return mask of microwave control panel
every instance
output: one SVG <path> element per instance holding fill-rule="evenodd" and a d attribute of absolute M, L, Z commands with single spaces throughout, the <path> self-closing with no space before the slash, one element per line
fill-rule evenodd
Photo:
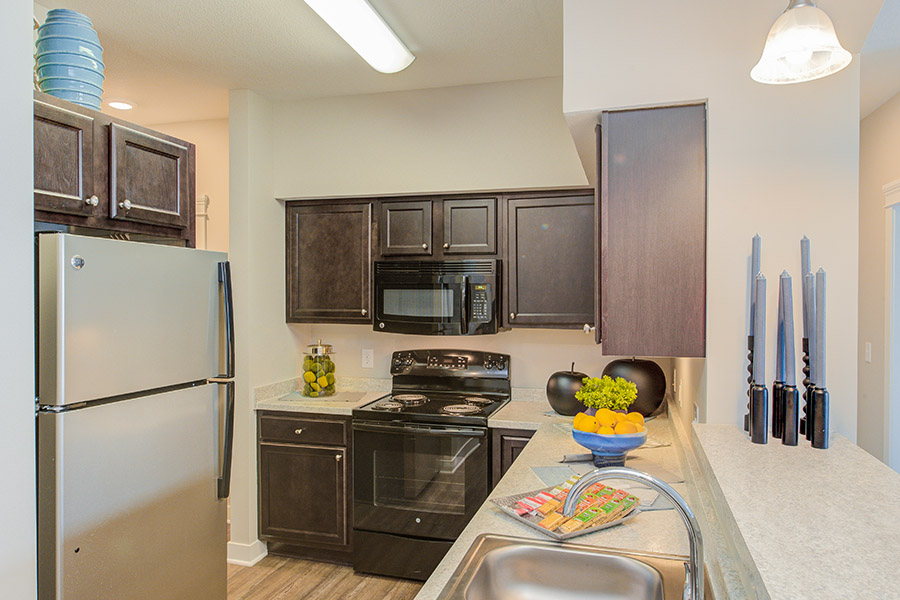
<path fill-rule="evenodd" d="M 490 284 L 485 283 L 471 284 L 471 321 L 482 322 L 489 322 L 492 318 Z"/>

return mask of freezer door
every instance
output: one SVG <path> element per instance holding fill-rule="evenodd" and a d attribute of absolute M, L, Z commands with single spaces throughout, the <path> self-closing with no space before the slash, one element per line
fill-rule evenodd
<path fill-rule="evenodd" d="M 38 293 L 39 315 L 39 400 L 42 405 L 64 405 L 146 391 L 201 380 L 222 373 L 220 363 L 222 332 L 219 317 L 222 303 L 217 264 L 227 260 L 225 253 L 56 233 L 38 235 L 39 256 Z"/>
<path fill-rule="evenodd" d="M 226 502 L 217 498 L 217 479 L 219 472 L 219 406 L 217 385 L 201 386 L 58 413 L 40 413 L 38 419 L 38 571 L 39 597 L 43 600 L 174 600 L 195 599 L 224 600 L 226 596 Z"/>

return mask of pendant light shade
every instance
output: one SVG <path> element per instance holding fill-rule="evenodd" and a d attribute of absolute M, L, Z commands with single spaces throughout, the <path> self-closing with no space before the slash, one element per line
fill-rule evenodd
<path fill-rule="evenodd" d="M 771 27 L 760 60 L 750 73 L 752 80 L 767 84 L 787 84 L 808 81 L 828 76 L 846 67 L 851 61 L 852 56 L 838 41 L 832 22 L 826 13 L 815 6 L 811 0 L 791 0 L 789 6 Z"/>

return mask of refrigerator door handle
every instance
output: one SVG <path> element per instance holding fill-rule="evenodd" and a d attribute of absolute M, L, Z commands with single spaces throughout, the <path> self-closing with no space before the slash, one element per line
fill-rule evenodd
<path fill-rule="evenodd" d="M 217 481 L 217 488 L 218 498 L 223 499 L 227 498 L 230 493 L 230 488 L 233 450 L 234 428 L 235 400 L 235 384 L 233 380 L 223 380 L 215 378 L 211 378 L 207 382 L 225 386 L 226 390 L 226 407 L 225 424 L 223 448 L 223 457 L 221 469 L 221 475 Z"/>
<path fill-rule="evenodd" d="M 224 310 L 225 314 L 226 338 L 226 372 L 220 375 L 221 378 L 233 378 L 235 375 L 235 351 L 234 328 L 233 301 L 232 282 L 230 265 L 230 261 L 218 262 L 218 272 L 219 280 L 223 285 Z"/>

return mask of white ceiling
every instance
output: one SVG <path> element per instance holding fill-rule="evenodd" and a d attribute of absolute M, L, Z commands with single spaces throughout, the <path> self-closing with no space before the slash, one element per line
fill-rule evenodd
<path fill-rule="evenodd" d="M 143 124 L 226 118 L 229 89 L 253 89 L 272 99 L 297 99 L 451 86 L 562 75 L 562 0 L 369 0 L 417 57 L 410 67 L 397 74 L 380 74 L 369 67 L 301 0 L 269 0 L 265 3 L 234 0 L 43 0 L 35 9 L 65 7 L 89 15 L 103 43 L 107 77 L 103 99 L 124 98 L 137 102 L 137 109 L 124 113 L 103 109 Z M 861 114 L 862 118 L 900 91 L 900 0 L 887 0 L 863 48 L 861 63 Z"/>
<path fill-rule="evenodd" d="M 128 120 L 147 123 L 226 118 L 228 89 L 253 89 L 272 99 L 294 99 L 383 92 L 555 76 L 562 74 L 562 0 L 369 0 L 417 57 L 410 67 L 397 74 L 376 73 L 301 0 L 270 0 L 263 2 L 232 0 L 41 0 L 45 8 L 67 7 L 90 16 L 104 48 L 107 77 L 103 100 L 119 97 L 136 101 L 139 107 L 127 113 Z"/>

